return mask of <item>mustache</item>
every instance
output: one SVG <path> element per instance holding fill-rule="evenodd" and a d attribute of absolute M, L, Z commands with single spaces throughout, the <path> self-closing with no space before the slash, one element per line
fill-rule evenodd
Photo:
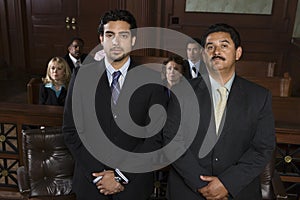
<path fill-rule="evenodd" d="M 211 60 L 218 59 L 220 59 L 224 61 L 225 59 L 226 58 L 216 55 L 212 57 Z"/>
<path fill-rule="evenodd" d="M 123 50 L 123 48 L 119 47 L 114 47 L 110 49 L 111 51 L 116 50 Z"/>

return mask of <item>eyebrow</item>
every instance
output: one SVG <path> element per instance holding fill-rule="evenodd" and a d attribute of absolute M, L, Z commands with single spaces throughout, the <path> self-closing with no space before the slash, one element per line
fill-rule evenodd
<path fill-rule="evenodd" d="M 116 34 L 114 32 L 110 31 L 105 31 L 105 34 Z"/>
<path fill-rule="evenodd" d="M 220 42 L 224 42 L 230 44 L 230 42 L 226 39 L 225 39 Z"/>
<path fill-rule="evenodd" d="M 117 34 L 129 34 L 131 32 L 129 31 L 122 31 Z M 109 33 L 110 34 L 116 34 L 115 32 L 111 31 L 105 31 L 105 34 Z"/>
<path fill-rule="evenodd" d="M 230 44 L 230 42 L 226 39 L 220 41 L 222 44 L 224 42 Z M 209 45 L 209 44 L 213 44 L 213 42 L 208 42 L 208 43 L 207 42 L 205 46 Z"/>

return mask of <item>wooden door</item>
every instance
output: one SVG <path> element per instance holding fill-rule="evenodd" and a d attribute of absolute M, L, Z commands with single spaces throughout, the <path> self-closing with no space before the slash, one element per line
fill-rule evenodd
<path fill-rule="evenodd" d="M 72 37 L 77 36 L 81 37 L 85 42 L 85 46 L 84 51 L 87 53 L 95 47 L 98 43 L 97 28 L 100 18 L 104 12 L 112 8 L 116 8 L 116 1 L 104 0 L 99 1 L 91 0 L 26 0 L 26 5 L 27 15 L 29 50 L 28 48 L 30 66 L 27 66 L 27 71 L 32 74 L 44 75 L 48 60 L 54 56 L 64 56 L 67 52 L 67 44 Z"/>
<path fill-rule="evenodd" d="M 97 30 L 100 20 L 101 16 L 107 11 L 110 9 L 112 9 L 116 8 L 116 2 L 118 1 L 106 0 L 97 1 L 93 0 L 78 0 L 78 8 L 77 17 L 78 31 L 78 35 L 80 35 L 85 42 L 85 46 L 84 50 L 86 54 L 87 53 L 97 46 L 99 43 L 98 35 L 97 34 Z"/>
<path fill-rule="evenodd" d="M 27 66 L 27 71 L 33 74 L 40 74 L 44 75 L 47 63 L 51 57 L 56 56 L 63 56 L 66 52 L 66 44 L 69 38 L 73 35 L 77 35 L 77 31 L 72 29 L 71 22 L 72 18 L 76 18 L 77 2 L 76 0 L 26 0 L 26 5 L 27 15 L 29 50 L 29 58 L 30 66 Z M 69 17 L 69 21 L 68 23 L 67 17 Z"/>

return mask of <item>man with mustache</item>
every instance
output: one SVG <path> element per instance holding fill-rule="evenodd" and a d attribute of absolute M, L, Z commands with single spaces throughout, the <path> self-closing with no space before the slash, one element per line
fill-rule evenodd
<path fill-rule="evenodd" d="M 155 84 L 147 84 L 140 87 L 130 96 L 129 105 L 123 102 L 121 98 L 132 90 L 130 83 L 134 83 L 137 77 L 134 69 L 136 66 L 130 56 L 130 53 L 136 41 L 137 27 L 135 18 L 128 10 L 112 10 L 104 14 L 100 21 L 98 29 L 99 37 L 100 41 L 105 53 L 105 57 L 101 60 L 90 64 L 80 68 L 78 72 L 73 74 L 70 84 L 64 113 L 63 130 L 66 144 L 70 150 L 75 160 L 75 166 L 72 189 L 76 194 L 77 200 L 147 200 L 150 196 L 153 190 L 153 172 L 143 173 L 133 173 L 121 172 L 125 178 L 119 179 L 122 177 L 116 167 L 118 167 L 122 170 L 121 166 L 107 166 L 111 164 L 96 159 L 85 147 L 80 139 L 79 134 L 86 133 L 87 122 L 78 128 L 78 123 L 75 127 L 72 105 L 81 100 L 72 101 L 73 88 L 83 98 L 89 98 L 83 93 L 91 88 L 84 88 L 82 92 L 76 86 L 75 76 L 80 79 L 89 71 L 87 80 L 83 80 L 81 84 L 86 83 L 91 87 L 92 81 L 90 80 L 92 76 L 99 77 L 96 87 L 95 95 L 91 97 L 95 103 L 95 110 L 98 122 L 106 137 L 112 145 L 125 151 L 137 153 L 146 153 L 161 148 L 161 130 L 153 128 L 153 134 L 148 128 L 150 123 L 157 127 L 156 120 L 160 120 L 152 115 L 150 120 L 149 111 L 153 105 L 158 105 L 166 106 L 167 100 L 163 87 Z M 119 126 L 115 120 L 122 121 L 123 126 L 130 123 L 132 121 L 142 128 L 137 132 L 139 137 L 135 137 L 126 132 L 127 130 L 133 132 L 132 128 Z M 104 157 L 113 157 L 117 159 L 117 164 L 126 162 L 126 158 L 122 157 L 111 149 L 105 149 Z M 157 80 L 161 80 L 160 73 L 151 71 L 146 69 L 148 75 L 155 73 L 153 76 L 157 76 Z M 129 111 L 130 116 L 124 116 L 119 110 L 125 109 Z M 83 111 L 88 110 L 82 102 L 78 104 L 82 108 L 77 108 Z M 99 146 L 107 146 L 108 142 L 98 141 Z M 81 115 L 89 120 L 92 116 Z M 145 135 L 154 135 L 146 138 Z"/>
<path fill-rule="evenodd" d="M 86 58 L 87 56 L 88 55 L 82 52 L 84 45 L 84 40 L 78 37 L 73 37 L 68 44 L 68 53 L 63 57 L 67 62 L 72 72 L 76 67 L 80 67 Z"/>
<path fill-rule="evenodd" d="M 222 199 L 255 200 L 262 199 L 260 184 L 260 174 L 270 159 L 275 145 L 275 132 L 270 91 L 238 76 L 235 72 L 235 67 L 242 54 L 240 35 L 233 27 L 226 24 L 214 24 L 206 31 L 201 40 L 201 45 L 204 49 L 203 56 L 207 71 L 202 73 L 200 78 L 191 80 L 191 84 L 197 96 L 199 102 L 200 116 L 199 126 L 196 137 L 187 151 L 177 160 L 173 164 L 169 174 L 168 191 L 169 200 L 177 200 Z M 173 136 L 172 127 L 179 123 L 175 115 L 169 119 L 164 130 L 164 136 L 166 144 Z M 171 110 L 177 103 L 171 100 L 168 106 Z"/>

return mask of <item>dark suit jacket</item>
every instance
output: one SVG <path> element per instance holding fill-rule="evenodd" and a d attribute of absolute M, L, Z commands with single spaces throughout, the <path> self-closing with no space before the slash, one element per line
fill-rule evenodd
<path fill-rule="evenodd" d="M 188 60 L 184 60 L 183 65 L 183 74 L 185 78 L 189 80 L 189 79 L 193 79 L 190 69 L 191 68 L 189 63 Z M 200 65 L 199 70 L 200 74 L 201 74 L 203 70 L 202 68 L 206 67 L 205 66 L 205 64 L 201 61 L 200 60 Z"/>
<path fill-rule="evenodd" d="M 236 75 L 227 101 L 226 116 L 223 120 L 224 126 L 216 143 L 205 157 L 199 158 L 199 151 L 202 144 L 206 145 L 208 140 L 205 140 L 206 133 L 211 137 L 217 139 L 215 131 L 212 104 L 210 96 L 208 76 L 204 76 L 204 78 L 198 78 L 191 80 L 191 84 L 197 96 L 199 102 L 200 116 L 199 126 L 196 137 L 187 151 L 176 161 L 172 165 L 169 176 L 168 185 L 168 192 L 169 200 L 182 200 L 182 199 L 195 200 L 204 199 L 196 190 L 208 184 L 198 177 L 202 175 L 217 176 L 229 192 L 231 198 L 243 200 L 254 200 L 261 199 L 260 180 L 259 176 L 265 166 L 269 160 L 275 144 L 275 132 L 271 101 L 271 93 L 267 90 Z M 173 127 L 179 123 L 174 113 L 178 106 L 171 98 L 168 109 L 168 117 L 170 117 L 164 130 L 164 137 L 166 144 L 172 139 L 176 131 Z"/>
<path fill-rule="evenodd" d="M 71 71 L 72 72 L 75 67 L 69 55 L 69 53 L 67 53 L 63 58 L 65 59 L 69 66 Z M 82 64 L 86 58 L 88 55 L 89 54 L 82 54 L 80 58 L 81 62 Z"/>
<path fill-rule="evenodd" d="M 53 105 L 64 106 L 65 102 L 65 99 L 67 95 L 67 90 L 63 87 L 61 92 L 59 96 L 57 98 L 55 93 L 52 89 L 44 87 L 44 84 L 42 84 L 40 85 L 39 96 L 39 104 L 46 105 Z"/>
<path fill-rule="evenodd" d="M 69 88 L 69 92 L 67 98 L 67 102 L 65 106 L 63 126 L 63 132 L 65 137 L 65 141 L 75 159 L 75 168 L 73 180 L 73 190 L 76 194 L 78 200 L 103 200 L 109 197 L 102 195 L 92 182 L 93 178 L 91 173 L 112 169 L 93 157 L 82 143 L 75 128 L 72 111 L 72 94 L 75 77 L 72 77 Z M 114 120 L 111 107 L 111 92 L 105 69 L 104 60 L 94 63 L 88 66 L 80 67 L 79 75 L 81 70 L 88 70 L 93 68 L 98 70 L 99 74 L 103 73 L 99 81 L 96 91 L 95 102 L 96 114 L 100 125 L 107 137 L 112 142 L 119 147 L 132 152 L 148 152 L 160 148 L 162 144 L 162 137 L 161 133 L 147 139 L 134 137 L 127 134 L 118 127 Z M 145 126 L 150 121 L 148 114 L 149 108 L 154 104 L 159 104 L 166 106 L 167 99 L 164 93 L 164 88 L 157 85 L 146 85 L 136 91 L 131 98 L 129 106 L 131 116 L 135 123 L 141 126 Z M 149 197 L 153 190 L 153 173 L 125 173 L 130 181 L 123 192 L 113 195 L 113 198 L 118 198 L 118 200 L 145 200 Z M 126 90 L 128 81 L 130 75 L 130 71 L 135 65 L 131 62 L 129 69 L 126 76 L 125 81 L 120 94 L 121 97 Z M 160 72 L 156 74 L 160 79 Z"/>

